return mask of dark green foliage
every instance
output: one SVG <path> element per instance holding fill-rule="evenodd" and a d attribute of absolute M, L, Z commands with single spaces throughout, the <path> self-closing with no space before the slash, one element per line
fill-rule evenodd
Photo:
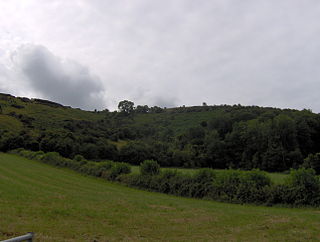
<path fill-rule="evenodd" d="M 158 163 L 154 160 L 146 160 L 140 164 L 140 173 L 143 175 L 158 175 L 160 171 L 160 167 Z"/>
<path fill-rule="evenodd" d="M 133 112 L 134 108 L 134 103 L 130 101 L 126 100 L 122 100 L 124 101 L 119 102 L 118 107 L 119 110 L 124 113 L 129 114 Z"/>
<path fill-rule="evenodd" d="M 224 201 L 236 202 L 247 203 L 265 203 L 267 199 L 266 189 L 271 185 L 271 181 L 263 172 L 256 170 L 246 172 L 234 170 L 227 170 L 218 174 L 217 178 L 214 182 L 214 192 L 213 197 L 216 197 L 216 199 Z"/>
<path fill-rule="evenodd" d="M 320 206 L 320 182 L 319 177 L 316 177 L 314 171 L 310 169 L 306 169 L 292 170 L 289 178 L 285 184 L 277 185 L 271 183 L 270 179 L 265 173 L 258 170 L 249 171 L 229 170 L 215 172 L 210 169 L 201 169 L 193 175 L 187 174 L 183 174 L 173 170 L 166 170 L 161 172 L 157 175 L 149 176 L 138 174 L 131 174 L 118 177 L 120 181 L 128 185 L 154 191 L 181 196 L 200 198 L 204 198 L 227 202 L 261 204 L 271 205 L 278 204 L 285 204 L 297 206 L 305 205 L 316 206 Z"/>
<path fill-rule="evenodd" d="M 82 155 L 77 154 L 79 155 L 74 155 L 76 156 L 72 159 L 79 162 L 86 160 L 85 159 Z"/>
<path fill-rule="evenodd" d="M 98 111 L 90 112 L 69 108 L 56 103 L 45 100 L 18 98 L 8 95 L 0 95 L 0 105 L 2 112 L 0 116 L 0 152 L 18 148 L 23 148 L 34 151 L 57 152 L 63 157 L 72 158 L 78 154 L 89 160 L 111 160 L 128 162 L 132 164 L 139 165 L 142 161 L 154 159 L 162 166 L 199 168 L 204 167 L 223 169 L 229 168 L 246 170 L 257 169 L 269 171 L 284 171 L 302 166 L 313 168 L 319 174 L 320 167 L 317 157 L 307 155 L 320 153 L 320 115 L 307 110 L 300 111 L 287 109 L 265 108 L 254 106 L 229 105 L 211 106 L 206 105 L 202 106 L 171 108 L 149 107 L 145 105 L 140 105 L 135 108 L 133 102 L 126 100 L 119 103 L 119 112 Z"/>
<path fill-rule="evenodd" d="M 151 156 L 150 153 L 149 148 L 145 143 L 141 142 L 129 142 L 129 143 L 122 147 L 119 152 L 120 160 L 123 161 L 136 165 L 139 165 L 142 161 L 147 159 Z"/>
<path fill-rule="evenodd" d="M 209 197 L 212 195 L 213 191 L 213 184 L 214 180 L 216 177 L 216 175 L 212 169 L 201 169 L 195 173 L 192 178 L 192 182 L 190 187 L 190 191 L 189 193 L 191 197 L 199 197 L 197 198 Z"/>
<path fill-rule="evenodd" d="M 49 152 L 45 154 L 44 154 L 41 160 L 45 162 L 46 163 L 57 166 L 64 166 L 65 162 L 64 164 L 64 158 L 59 155 L 59 153 L 55 152 Z"/>
<path fill-rule="evenodd" d="M 119 175 L 123 174 L 127 174 L 131 173 L 131 167 L 126 163 L 115 163 L 115 165 L 111 167 L 110 171 L 107 175 L 107 178 L 111 180 L 115 180 Z"/>
<path fill-rule="evenodd" d="M 303 205 L 320 206 L 320 182 L 319 177 L 315 176 L 315 171 L 312 169 L 308 169 L 302 168 L 298 170 L 291 170 L 290 175 L 286 181 L 285 186 L 287 189 L 287 193 L 283 194 L 285 202 L 289 204 L 298 205 Z"/>
<path fill-rule="evenodd" d="M 136 113 L 148 113 L 149 111 L 149 107 L 146 105 L 143 106 L 139 105 L 138 105 L 135 110 Z"/>
<path fill-rule="evenodd" d="M 176 178 L 178 173 L 176 171 L 172 170 L 166 170 L 162 172 L 157 176 L 153 176 L 150 182 L 150 188 L 153 190 L 158 191 L 163 193 L 174 194 L 174 190 L 171 188 L 173 188 L 175 183 L 174 181 Z"/>
<path fill-rule="evenodd" d="M 315 170 L 315 171 L 318 176 L 320 173 L 320 153 L 315 153 L 317 154 L 309 154 L 307 158 L 304 160 L 303 167 L 307 168 L 311 168 Z"/>
<path fill-rule="evenodd" d="M 149 112 L 152 113 L 160 113 L 164 111 L 161 107 L 155 106 L 151 107 L 150 106 Z"/>
<path fill-rule="evenodd" d="M 193 175 L 183 174 L 173 170 L 167 170 L 163 171 L 157 175 L 152 176 L 140 175 L 136 174 L 122 177 L 121 181 L 128 185 L 142 188 L 154 191 L 188 197 L 205 198 L 231 202 L 265 204 L 267 203 L 270 195 L 271 183 L 270 179 L 262 172 L 257 170 L 248 172 L 230 170 L 216 173 L 211 169 L 201 169 Z M 282 202 L 282 197 L 281 196 L 280 203 Z"/>

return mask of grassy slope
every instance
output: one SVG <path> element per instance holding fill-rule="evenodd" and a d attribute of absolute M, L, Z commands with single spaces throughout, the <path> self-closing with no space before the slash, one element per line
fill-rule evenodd
<path fill-rule="evenodd" d="M 12 155 L 0 154 L 0 239 L 12 237 L 31 231 L 35 232 L 39 241 L 91 241 L 95 239 L 99 241 L 114 240 L 181 240 L 193 241 L 197 240 L 236 241 L 315 241 L 320 239 L 320 209 L 300 209 L 274 208 L 236 205 L 182 198 L 136 190 L 107 182 L 100 179 L 83 176 L 68 170 L 56 168 Z"/>
<path fill-rule="evenodd" d="M 26 103 L 17 98 L 10 97 L 9 100 L 0 100 L 0 105 L 2 105 L 3 115 L 0 115 L 0 127 L 3 126 L 14 132 L 21 129 L 23 125 L 20 121 L 12 117 L 6 115 L 13 111 L 17 114 L 27 115 L 29 117 L 34 118 L 34 123 L 36 130 L 44 127 L 48 129 L 54 129 L 61 128 L 60 126 L 63 121 L 68 119 L 79 120 L 95 121 L 101 119 L 102 115 L 97 114 L 99 113 L 90 112 L 78 109 L 63 107 L 53 107 L 46 105 L 36 103 L 32 102 Z M 10 118 L 10 122 L 14 121 L 14 127 L 12 126 L 7 127 L 5 126 L 9 121 Z M 22 106 L 24 108 L 16 108 L 11 105 L 13 103 L 16 105 Z"/>
<path fill-rule="evenodd" d="M 22 130 L 23 126 L 23 124 L 21 122 L 14 118 L 10 116 L 0 114 L 0 130 L 2 129 L 9 130 L 15 132 L 20 132 Z"/>
<path fill-rule="evenodd" d="M 8 97 L 7 100 L 2 100 L 0 94 L 0 104 L 2 107 L 4 115 L 0 115 L 0 127 L 3 126 L 14 132 L 21 129 L 23 125 L 20 121 L 12 117 L 5 116 L 11 112 L 15 112 L 17 114 L 21 114 L 36 119 L 32 122 L 36 129 L 40 129 L 44 128 L 51 130 L 60 129 L 64 120 L 76 120 L 97 121 L 105 117 L 105 113 L 100 113 L 90 112 L 78 109 L 65 107 L 53 107 L 46 105 L 33 102 L 24 102 L 18 98 Z M 132 126 L 143 127 L 151 125 L 167 127 L 173 130 L 176 135 L 182 133 L 189 128 L 199 126 L 201 121 L 208 121 L 220 111 L 212 111 L 179 113 L 175 113 L 171 110 L 166 111 L 168 112 L 149 114 L 134 114 L 133 121 L 129 120 Z M 6 124 L 14 119 L 14 127 L 6 125 Z M 17 108 L 11 105 L 23 106 L 23 108 Z"/>

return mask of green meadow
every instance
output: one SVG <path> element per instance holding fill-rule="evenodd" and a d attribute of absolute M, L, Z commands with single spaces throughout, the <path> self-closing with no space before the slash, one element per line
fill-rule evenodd
<path fill-rule="evenodd" d="M 66 169 L 57 168 L 13 155 L 0 154 L 0 239 L 5 239 L 21 235 L 31 231 L 36 233 L 36 241 L 117 241 L 121 240 L 130 241 L 292 241 L 320 241 L 320 209 L 269 207 L 231 204 L 177 197 L 133 189 L 97 178 L 85 176 Z"/>

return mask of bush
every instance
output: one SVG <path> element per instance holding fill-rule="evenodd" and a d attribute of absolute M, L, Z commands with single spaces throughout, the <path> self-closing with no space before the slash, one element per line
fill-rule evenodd
<path fill-rule="evenodd" d="M 164 193 L 173 194 L 172 185 L 173 184 L 172 180 L 176 178 L 177 174 L 177 171 L 175 170 L 166 170 L 151 178 L 150 187 L 152 190 Z"/>
<path fill-rule="evenodd" d="M 43 161 L 46 163 L 53 165 L 59 166 L 63 166 L 64 162 L 63 161 L 64 158 L 59 155 L 59 153 L 55 152 L 49 152 L 45 154 L 44 154 L 42 158 L 42 162 Z"/>
<path fill-rule="evenodd" d="M 156 161 L 152 160 L 145 160 L 144 162 L 140 164 L 140 173 L 143 175 L 149 175 L 153 176 L 154 175 L 158 175 L 160 171 L 160 167 L 159 165 Z"/>
<path fill-rule="evenodd" d="M 320 174 L 320 153 L 315 153 L 317 154 L 309 154 L 307 158 L 305 159 L 303 164 L 302 166 L 306 168 L 311 168 L 315 170 L 316 174 Z"/>
<path fill-rule="evenodd" d="M 193 197 L 192 190 L 194 182 L 194 180 L 192 176 L 188 174 L 184 174 L 180 173 L 177 172 L 175 175 L 170 177 L 170 193 L 174 195 L 189 197 Z"/>
<path fill-rule="evenodd" d="M 245 171 L 229 170 L 227 171 L 219 172 L 213 186 L 214 186 L 212 194 L 211 194 L 213 198 L 218 200 L 225 201 L 241 203 L 258 203 L 256 204 L 266 203 L 268 199 L 268 195 L 267 189 L 271 184 L 270 178 L 266 176 L 266 174 L 262 172 L 257 170 L 251 171 Z"/>
<path fill-rule="evenodd" d="M 150 186 L 152 177 L 150 176 L 141 176 L 141 174 L 135 174 L 129 173 L 131 174 L 122 174 L 117 177 L 116 180 L 129 186 L 146 189 L 150 190 Z"/>
<path fill-rule="evenodd" d="M 212 193 L 213 187 L 213 182 L 215 178 L 215 172 L 211 169 L 205 168 L 199 170 L 194 174 L 193 179 L 192 185 L 190 188 L 190 195 L 193 197 L 201 198 L 207 196 Z"/>
<path fill-rule="evenodd" d="M 316 206 L 320 205 L 320 183 L 319 179 L 316 175 L 315 171 L 312 169 L 301 168 L 297 170 L 291 170 L 290 174 L 285 183 L 287 191 L 284 195 L 283 199 L 285 203 L 296 205 L 307 205 Z"/>
<path fill-rule="evenodd" d="M 271 184 L 271 181 L 269 177 L 263 172 L 256 170 L 252 170 L 254 171 L 243 172 L 240 177 L 241 179 L 239 186 L 237 190 L 237 200 L 242 203 L 253 203 L 257 204 L 266 203 L 268 199 L 269 193 L 269 188 Z"/>
<path fill-rule="evenodd" d="M 74 156 L 73 160 L 78 161 L 79 162 L 87 160 L 81 155 L 78 154 Z"/>
<path fill-rule="evenodd" d="M 107 174 L 107 176 L 106 177 L 111 180 L 115 180 L 119 175 L 124 174 L 129 174 L 131 172 L 131 168 L 129 164 L 120 162 L 118 162 L 114 164 L 114 165 Z"/>

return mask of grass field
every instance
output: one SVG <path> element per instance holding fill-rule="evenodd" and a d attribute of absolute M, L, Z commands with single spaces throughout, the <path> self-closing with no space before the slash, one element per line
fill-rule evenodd
<path fill-rule="evenodd" d="M 227 204 L 201 200 L 182 198 L 137 190 L 110 183 L 98 178 L 87 177 L 65 169 L 60 169 L 12 155 L 0 154 L 0 239 L 10 238 L 31 231 L 36 233 L 37 241 L 116 241 L 120 240 L 171 241 L 320 241 L 320 209 L 297 209 Z"/>
<path fill-rule="evenodd" d="M 287 174 L 279 173 L 267 173 L 267 174 L 275 184 L 282 184 L 287 176 L 288 176 Z M 197 170 L 198 169 L 182 168 L 161 168 L 161 170 L 176 170 L 182 173 L 187 174 L 192 174 L 196 172 Z M 141 171 L 140 170 L 139 166 L 131 166 L 132 172 L 137 174 Z M 222 171 L 224 170 L 215 170 L 217 172 Z"/>

